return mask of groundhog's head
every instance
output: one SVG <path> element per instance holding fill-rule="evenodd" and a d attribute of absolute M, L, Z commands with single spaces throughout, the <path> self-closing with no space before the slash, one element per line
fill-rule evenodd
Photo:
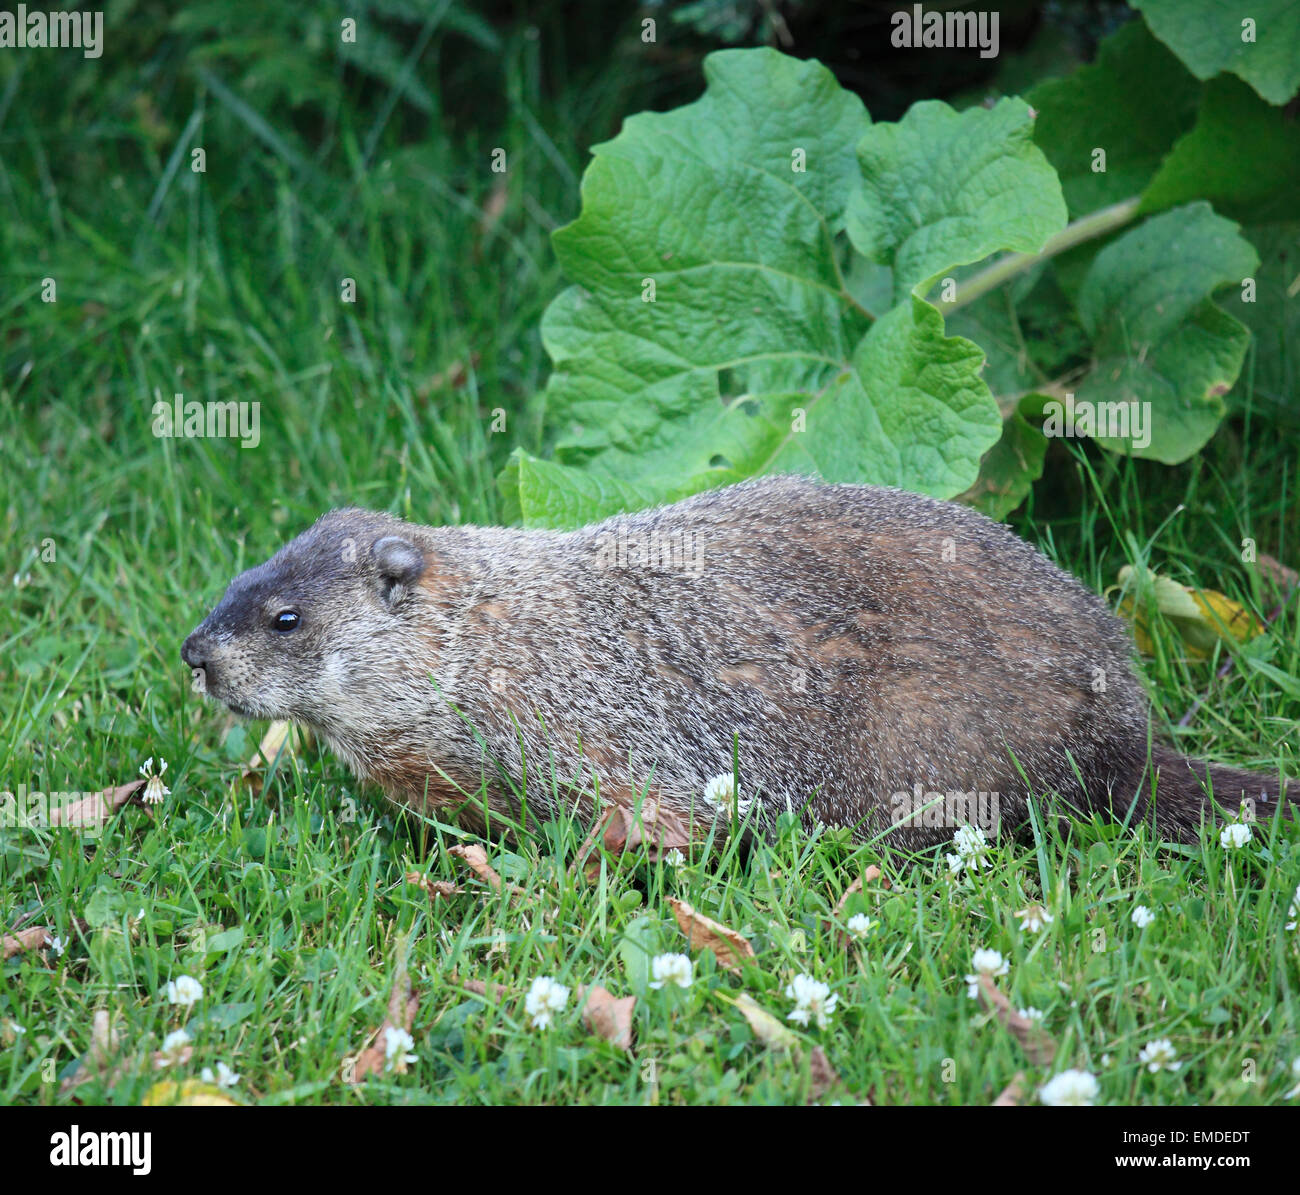
<path fill-rule="evenodd" d="M 240 715 L 297 721 L 329 734 L 345 734 L 385 707 L 421 667 L 427 684 L 427 654 L 422 664 L 413 648 L 413 626 L 423 594 L 416 584 L 426 567 L 426 550 L 419 543 L 420 530 L 386 515 L 355 509 L 331 512 L 264 563 L 236 576 L 215 608 L 185 640 L 181 653 L 199 688 Z"/>

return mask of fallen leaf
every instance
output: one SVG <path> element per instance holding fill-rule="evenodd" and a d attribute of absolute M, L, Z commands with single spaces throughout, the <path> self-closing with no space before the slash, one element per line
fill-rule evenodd
<path fill-rule="evenodd" d="M 344 1080 L 350 1085 L 359 1085 L 370 1073 L 384 1073 L 386 1060 L 386 1031 L 390 1028 L 398 1028 L 410 1033 L 418 1007 L 418 998 L 412 987 L 406 963 L 406 949 L 404 941 L 400 946 L 393 973 L 394 977 L 385 1019 L 368 1037 L 366 1046 L 359 1052 Z M 405 1073 L 406 1063 L 398 1059 L 391 1069 L 397 1073 Z"/>
<path fill-rule="evenodd" d="M 21 952 L 29 950 L 39 950 L 50 944 L 52 940 L 51 932 L 48 927 L 38 926 L 16 931 L 12 934 L 3 934 L 3 958 L 7 959 Z"/>
<path fill-rule="evenodd" d="M 979 977 L 980 1000 L 984 1007 L 994 1012 L 998 1019 L 1012 1034 L 1020 1044 L 1030 1062 L 1036 1065 L 1049 1066 L 1056 1054 L 1056 1043 L 1037 1023 L 1023 1016 L 1013 1008 L 1005 995 L 999 991 L 989 975 L 981 973 Z"/>
<path fill-rule="evenodd" d="M 1300 583 L 1300 574 L 1268 554 L 1260 553 L 1255 563 L 1258 572 L 1264 584 L 1264 589 L 1270 594 L 1274 601 L 1285 602 Z"/>
<path fill-rule="evenodd" d="M 576 996 L 580 1003 L 586 998 L 582 1010 L 583 1020 L 592 1032 L 625 1051 L 631 1050 L 632 1042 L 632 1015 L 636 1000 L 635 996 L 616 998 L 605 987 L 597 985 L 590 988 L 580 984 L 576 988 Z"/>
<path fill-rule="evenodd" d="M 839 1082 L 839 1076 L 827 1058 L 823 1049 L 819 1044 L 811 1049 L 809 1058 L 810 1076 L 810 1103 L 822 1099 L 825 1094 Z"/>
<path fill-rule="evenodd" d="M 1025 1072 L 1018 1072 L 993 1102 L 992 1106 L 1018 1106 L 1022 1104 L 1025 1096 Z"/>
<path fill-rule="evenodd" d="M 1122 587 L 1137 578 L 1148 585 L 1156 607 L 1178 632 L 1191 658 L 1204 659 L 1209 658 L 1220 639 L 1244 644 L 1262 633 L 1264 627 L 1251 612 L 1217 591 L 1192 589 L 1142 567 L 1126 566 L 1117 574 Z M 1120 601 L 1118 611 L 1131 620 L 1138 649 L 1146 654 L 1154 654 L 1154 644 L 1149 631 L 1146 609 L 1138 609 L 1139 592 L 1131 592 Z"/>
<path fill-rule="evenodd" d="M 523 894 L 524 890 L 513 884 L 505 884 L 499 875 L 488 863 L 485 849 L 479 844 L 464 844 L 447 848 L 450 854 L 460 859 L 480 878 L 499 891 L 503 888 L 514 894 Z"/>
<path fill-rule="evenodd" d="M 668 902 L 672 908 L 680 928 L 687 937 L 692 949 L 709 949 L 715 954 L 720 965 L 730 970 L 740 970 L 741 960 L 755 958 L 755 953 L 750 943 L 738 932 L 698 912 L 687 902 L 669 897 Z"/>
<path fill-rule="evenodd" d="M 870 865 L 861 876 L 854 880 L 841 896 L 835 905 L 832 916 L 832 921 L 838 921 L 852 896 L 863 891 L 866 884 L 874 881 L 882 876 L 880 868 L 874 865 Z M 847 942 L 848 936 L 844 931 L 840 931 L 839 936 L 841 947 Z M 893 886 L 887 877 L 882 879 L 882 887 L 887 890 Z M 829 930 L 831 924 L 825 923 Z"/>
<path fill-rule="evenodd" d="M 215 1084 L 196 1079 L 187 1079 L 182 1081 L 166 1080 L 153 1084 L 142 1101 L 142 1106 L 242 1106 L 230 1094 Z"/>
<path fill-rule="evenodd" d="M 440 898 L 447 898 L 464 893 L 464 889 L 448 881 L 432 880 L 425 874 L 415 871 L 409 871 L 405 873 L 406 881 L 425 890 L 431 899 Z"/>
<path fill-rule="evenodd" d="M 103 826 L 115 812 L 128 802 L 133 795 L 147 783 L 143 778 L 122 785 L 106 788 L 68 806 L 51 812 L 49 820 L 51 825 L 97 828 Z"/>
<path fill-rule="evenodd" d="M 669 807 L 661 807 L 658 799 L 649 795 L 643 796 L 638 810 L 634 799 L 641 794 L 621 794 L 610 797 L 608 789 L 602 789 L 602 796 L 611 803 L 578 850 L 577 861 L 586 860 L 584 873 L 589 881 L 599 874 L 600 860 L 598 855 L 586 856 L 598 840 L 610 854 L 619 855 L 636 851 L 644 845 L 648 857 L 654 862 L 672 850 L 689 851 L 693 841 L 690 822 L 683 814 Z"/>
<path fill-rule="evenodd" d="M 459 980 L 453 973 L 452 982 L 456 983 L 466 991 L 489 999 L 498 1003 L 508 991 L 503 985 L 476 980 Z"/>
<path fill-rule="evenodd" d="M 738 1009 L 744 1017 L 757 1038 L 766 1045 L 777 1050 L 797 1050 L 798 1038 L 779 1019 L 761 1007 L 752 997 L 744 993 L 735 998 L 718 991 L 717 996 Z"/>
<path fill-rule="evenodd" d="M 483 207 L 479 222 L 479 229 L 480 235 L 486 238 L 495 228 L 506 208 L 508 196 L 508 188 L 505 176 L 501 175 L 498 181 L 491 190 Z"/>
<path fill-rule="evenodd" d="M 261 773 L 268 768 L 283 754 L 285 761 L 291 756 L 297 754 L 309 740 L 309 732 L 289 721 L 277 720 L 270 724 L 257 749 L 242 771 L 242 778 L 261 784 Z"/>

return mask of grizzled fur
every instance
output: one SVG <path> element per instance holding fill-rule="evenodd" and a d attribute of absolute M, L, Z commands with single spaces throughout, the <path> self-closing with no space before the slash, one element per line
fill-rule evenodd
<path fill-rule="evenodd" d="M 1201 822 L 1207 778 L 1220 805 L 1276 799 L 1276 786 L 1260 776 L 1187 760 L 1167 748 L 1151 747 L 1148 702 L 1131 666 L 1128 635 L 1099 599 L 1014 534 L 966 507 L 889 489 L 775 476 L 566 533 L 471 527 L 423 527 L 355 508 L 331 512 L 265 563 L 241 575 L 182 649 L 186 663 L 203 671 L 208 692 L 242 715 L 296 720 L 317 730 L 358 774 L 378 782 L 392 799 L 419 808 L 458 807 L 486 787 L 488 807 L 517 817 L 520 790 L 534 814 L 549 815 L 558 798 L 589 818 L 596 781 L 604 797 L 633 800 L 642 790 L 700 820 L 716 814 L 701 799 L 708 779 L 731 771 L 737 735 L 740 787 L 761 827 L 786 808 L 866 836 L 890 828 L 900 846 L 923 846 L 952 837 L 953 828 L 914 813 L 913 793 L 996 793 L 1003 824 L 1025 819 L 1027 783 L 1072 805 L 1154 816 L 1163 833 L 1185 840 Z M 286 608 L 299 614 L 298 627 L 282 634 L 271 621 Z"/>

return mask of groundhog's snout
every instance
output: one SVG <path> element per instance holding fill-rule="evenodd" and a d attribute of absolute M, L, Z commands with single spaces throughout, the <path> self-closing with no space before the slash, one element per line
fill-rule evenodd
<path fill-rule="evenodd" d="M 182 645 L 181 654 L 183 662 L 192 669 L 202 668 L 206 671 L 209 666 L 209 659 L 208 644 L 200 627 L 190 634 Z"/>

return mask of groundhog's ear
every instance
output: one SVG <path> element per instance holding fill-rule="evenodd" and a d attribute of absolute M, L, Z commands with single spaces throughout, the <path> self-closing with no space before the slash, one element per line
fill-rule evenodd
<path fill-rule="evenodd" d="M 423 572 L 425 565 L 424 555 L 417 546 L 408 540 L 399 536 L 387 536 L 376 541 L 371 550 L 378 576 L 381 596 L 390 603 L 398 601 Z"/>

